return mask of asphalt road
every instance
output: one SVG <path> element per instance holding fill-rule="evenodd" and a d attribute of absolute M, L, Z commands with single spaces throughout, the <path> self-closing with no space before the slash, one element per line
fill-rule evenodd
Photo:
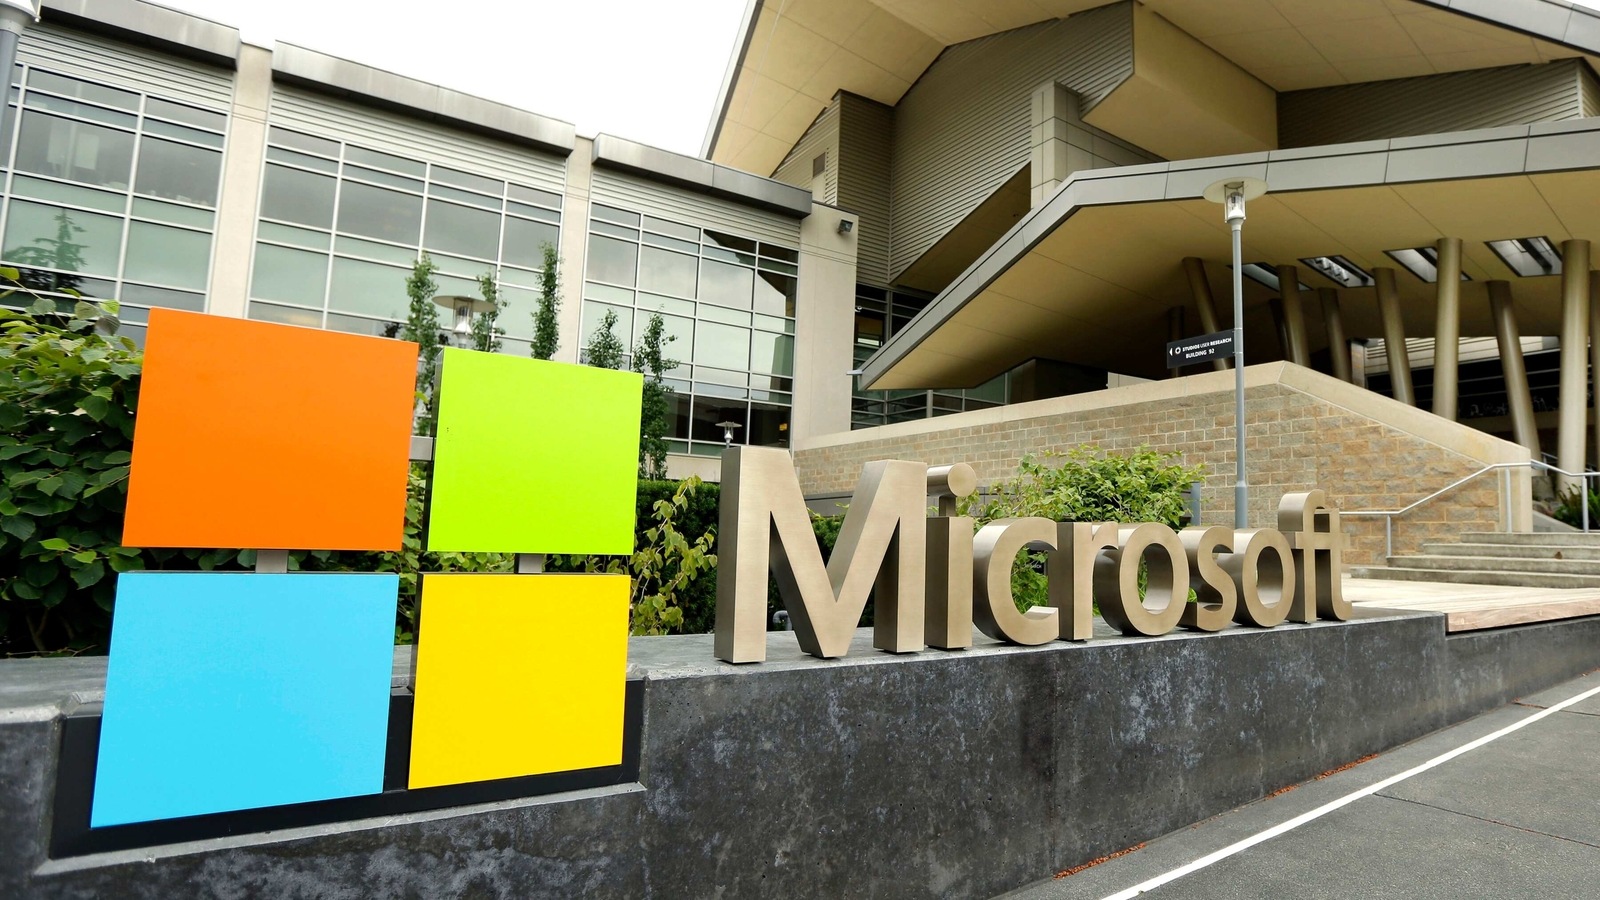
<path fill-rule="evenodd" d="M 1007 900 L 1118 900 L 1135 896 L 1174 900 L 1252 900 L 1258 898 L 1511 898 L 1600 900 L 1600 673 L 1593 673 L 1337 772 L 1174 833 L 1099 865 L 1004 895 Z"/>

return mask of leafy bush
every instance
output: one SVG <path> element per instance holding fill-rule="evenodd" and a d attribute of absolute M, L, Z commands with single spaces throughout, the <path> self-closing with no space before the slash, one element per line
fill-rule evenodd
<path fill-rule="evenodd" d="M 1102 451 L 1091 445 L 1062 452 L 1046 451 L 1042 461 L 1029 454 L 1021 460 L 1016 477 L 994 484 L 990 498 L 971 497 L 961 503 L 962 514 L 974 516 L 979 526 L 1001 518 L 1041 517 L 1060 522 L 1111 522 L 1130 523 L 1161 522 L 1178 528 L 1188 511 L 1186 496 L 1189 486 L 1203 476 L 1203 466 L 1182 466 L 1177 453 L 1162 453 L 1143 445 L 1127 456 Z M 1020 610 L 1046 603 L 1047 586 L 1043 554 L 1029 553 L 1019 560 L 1012 573 L 1013 596 Z"/>
<path fill-rule="evenodd" d="M 1564 523 L 1576 528 L 1583 527 L 1583 508 L 1579 499 L 1580 490 L 1574 486 L 1560 495 L 1552 513 L 1553 517 Z M 1588 508 L 1588 519 L 1591 530 L 1600 526 L 1600 492 L 1590 491 L 1586 493 Z"/>

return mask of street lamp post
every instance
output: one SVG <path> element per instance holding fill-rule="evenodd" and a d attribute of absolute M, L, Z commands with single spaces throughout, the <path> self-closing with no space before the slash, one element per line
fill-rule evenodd
<path fill-rule="evenodd" d="M 1205 189 L 1204 198 L 1223 205 L 1224 217 L 1231 230 L 1232 254 L 1234 367 L 1235 371 L 1235 445 L 1236 451 L 1235 528 L 1247 528 L 1248 485 L 1246 471 L 1246 433 L 1244 387 L 1244 356 L 1242 258 L 1242 228 L 1246 215 L 1246 201 L 1264 195 L 1267 183 L 1259 179 L 1246 177 L 1231 177 L 1214 183 Z"/>

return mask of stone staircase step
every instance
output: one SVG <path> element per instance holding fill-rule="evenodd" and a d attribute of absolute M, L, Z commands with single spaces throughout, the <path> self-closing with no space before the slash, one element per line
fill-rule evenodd
<path fill-rule="evenodd" d="M 1503 557 L 1463 556 L 1451 555 L 1409 555 L 1389 558 L 1389 565 L 1409 568 L 1458 571 L 1462 570 L 1592 576 L 1600 577 L 1600 561 Z"/>
<path fill-rule="evenodd" d="M 1565 545 L 1545 543 L 1537 544 L 1463 543 L 1428 543 L 1423 546 L 1423 554 L 1428 555 L 1561 560 L 1600 560 L 1600 546 L 1590 546 L 1569 544 Z"/>
<path fill-rule="evenodd" d="M 1580 532 L 1556 533 L 1549 532 L 1531 533 L 1468 532 L 1462 534 L 1460 540 L 1464 543 L 1488 543 L 1506 545 L 1536 545 L 1589 546 L 1600 547 L 1600 531 L 1587 533 Z"/>
<path fill-rule="evenodd" d="M 1548 588 L 1600 588 L 1600 576 L 1468 570 L 1450 570 L 1415 568 L 1400 566 L 1357 566 L 1349 568 L 1352 577 L 1392 580 Z"/>

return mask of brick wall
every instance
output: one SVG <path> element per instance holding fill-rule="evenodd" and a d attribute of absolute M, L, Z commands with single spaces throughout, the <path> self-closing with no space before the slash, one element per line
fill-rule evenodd
<path fill-rule="evenodd" d="M 1014 418 L 1024 407 L 1012 407 L 1006 421 L 982 421 L 1007 413 L 993 410 L 919 423 L 853 432 L 795 452 L 798 473 L 807 496 L 846 495 L 852 491 L 864 462 L 887 458 L 915 459 L 934 465 L 965 461 L 976 468 L 982 486 L 1012 475 L 1023 453 L 1091 444 L 1110 451 L 1129 451 L 1142 444 L 1179 453 L 1184 464 L 1205 466 L 1201 513 L 1205 524 L 1232 524 L 1234 476 L 1233 394 L 1228 388 L 1142 400 L 1151 393 L 1174 393 L 1167 382 L 1125 389 L 1130 401 Z M 1398 509 L 1486 465 L 1516 457 L 1514 446 L 1410 408 L 1381 410 L 1402 418 L 1427 417 L 1426 428 L 1450 436 L 1465 431 L 1458 450 L 1440 443 L 1437 432 L 1424 437 L 1413 430 L 1337 403 L 1281 381 L 1256 377 L 1246 393 L 1251 525 L 1276 526 L 1276 505 L 1283 493 L 1321 487 L 1341 510 Z M 1492 475 L 1480 478 L 1395 521 L 1395 553 L 1417 552 L 1425 541 L 1454 540 L 1463 531 L 1499 529 L 1499 480 Z M 1380 518 L 1346 518 L 1345 529 L 1351 536 L 1348 564 L 1382 564 L 1385 528 Z M 1294 380 L 1341 392 L 1360 390 L 1306 370 L 1293 368 Z M 1218 388 L 1231 387 L 1231 372 L 1208 376 Z M 1046 400 L 1029 406 L 1073 405 Z M 1363 391 L 1373 402 L 1395 403 Z"/>

